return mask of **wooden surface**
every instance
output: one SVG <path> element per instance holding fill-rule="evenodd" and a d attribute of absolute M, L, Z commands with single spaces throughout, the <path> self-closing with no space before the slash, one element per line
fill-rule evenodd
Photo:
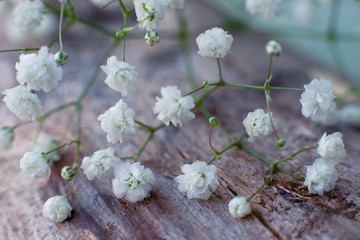
<path fill-rule="evenodd" d="M 62 151 L 63 160 L 52 167 L 52 173 L 50 179 L 32 179 L 20 172 L 19 161 L 24 152 L 29 151 L 31 139 L 35 133 L 36 125 L 32 124 L 17 130 L 12 150 L 0 153 L 0 239 L 350 239 L 359 239 L 360 233 L 359 203 L 360 199 L 359 129 L 343 127 L 335 128 L 321 128 L 301 116 L 298 92 L 272 91 L 272 108 L 279 127 L 279 134 L 287 139 L 287 146 L 281 149 L 277 148 L 274 137 L 270 136 L 261 141 L 245 144 L 272 160 L 281 159 L 304 147 L 313 146 L 325 131 L 329 132 L 342 131 L 347 151 L 346 159 L 337 166 L 339 179 L 334 190 L 321 196 L 310 195 L 301 181 L 280 173 L 276 174 L 272 183 L 264 188 L 252 201 L 253 214 L 243 219 L 234 219 L 229 215 L 227 204 L 236 194 L 249 196 L 261 185 L 269 170 L 268 166 L 241 150 L 233 149 L 225 153 L 221 160 L 216 163 L 220 185 L 208 200 L 189 200 L 179 192 L 173 178 L 180 174 L 181 165 L 199 160 L 208 161 L 213 156 L 209 150 L 208 141 L 209 126 L 207 120 L 197 111 L 195 120 L 185 123 L 182 128 L 169 127 L 158 132 L 139 160 L 154 172 L 157 181 L 151 193 L 151 197 L 141 202 L 133 203 L 117 199 L 112 193 L 111 179 L 88 181 L 81 171 L 78 175 L 75 191 L 69 199 L 74 210 L 71 218 L 62 223 L 52 223 L 42 216 L 42 205 L 48 198 L 60 193 L 64 193 L 72 187 L 60 177 L 60 168 L 72 162 L 74 148 Z M 162 39 L 159 45 L 148 47 L 143 40 L 130 40 L 127 45 L 127 62 L 135 66 L 141 77 L 137 90 L 125 99 L 136 112 L 136 118 L 151 124 L 159 124 L 151 110 L 161 86 L 176 85 L 185 93 L 189 90 L 182 56 L 177 40 Z M 64 78 L 57 89 L 41 96 L 45 109 L 49 110 L 58 104 L 76 98 L 83 84 L 91 75 L 90 69 L 94 68 L 110 42 L 108 38 L 77 24 L 64 38 L 64 45 L 71 58 L 63 68 Z M 233 34 L 234 40 L 231 53 L 222 61 L 225 80 L 241 83 L 262 85 L 266 72 L 268 59 L 263 48 L 269 37 Z M 249 111 L 266 106 L 263 91 L 227 88 L 219 90 L 208 99 L 205 104 L 234 137 L 240 137 L 244 132 L 242 121 Z M 96 118 L 119 100 L 120 96 L 104 84 L 105 75 L 101 73 L 95 85 L 87 96 L 83 117 L 83 142 L 92 152 L 109 146 Z M 273 86 L 300 87 L 312 79 L 307 73 L 317 67 L 291 54 L 284 45 L 284 54 L 273 62 Z M 201 2 L 188 0 L 186 4 L 186 14 L 190 21 L 190 28 L 197 34 L 217 24 L 222 17 Z M 216 62 L 212 59 L 205 59 L 198 55 L 194 39 L 189 43 L 198 85 L 205 79 L 210 82 L 217 80 Z M 3 72 L 0 83 L 0 91 L 16 85 L 14 66 L 19 54 L 1 54 L 0 59 L 0 68 Z M 43 130 L 55 137 L 63 134 L 71 111 L 65 111 L 47 120 Z M 127 156 L 135 153 L 146 139 L 146 134 L 138 130 L 136 138 L 127 141 L 123 144 L 109 145 L 114 147 L 118 156 Z M 311 165 L 317 154 L 313 151 L 301 154 L 294 161 L 282 164 L 286 170 L 304 174 L 306 165 Z M 0 125 L 12 125 L 18 121 L 2 102 L 0 108 Z M 221 149 L 229 143 L 220 131 L 214 130 L 214 145 Z M 177 28 L 176 15 L 172 12 L 161 28 L 169 30 Z M 120 16 L 116 18 L 114 10 L 110 10 L 108 26 L 121 26 Z M 103 20 L 105 16 L 90 8 L 83 14 L 89 18 Z M 1 49 L 16 47 L 2 35 Z M 120 57 L 123 51 L 119 48 L 115 53 Z M 70 132 L 65 136 L 70 139 L 74 133 Z"/>

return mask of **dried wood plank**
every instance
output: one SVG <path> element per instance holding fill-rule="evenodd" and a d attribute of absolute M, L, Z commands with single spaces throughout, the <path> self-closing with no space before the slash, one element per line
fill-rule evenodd
<path fill-rule="evenodd" d="M 360 236 L 359 209 L 360 193 L 359 184 L 360 180 L 358 158 L 360 150 L 358 143 L 360 139 L 359 130 L 343 127 L 322 129 L 301 117 L 298 92 L 273 91 L 272 109 L 279 126 L 279 134 L 287 139 L 288 143 L 284 149 L 277 149 L 273 136 L 249 145 L 265 156 L 273 160 L 285 157 L 302 147 L 313 145 L 321 136 L 323 131 L 342 131 L 348 153 L 346 159 L 338 166 L 339 178 L 335 190 L 322 196 L 309 195 L 302 182 L 283 174 L 277 174 L 274 179 L 253 201 L 253 214 L 243 219 L 234 219 L 228 214 L 227 204 L 236 194 L 251 195 L 261 184 L 268 171 L 268 167 L 240 149 L 233 149 L 225 153 L 221 160 L 217 162 L 220 185 L 208 201 L 198 200 L 189 200 L 179 192 L 173 178 L 181 173 L 179 168 L 185 163 L 190 163 L 198 159 L 205 161 L 213 156 L 208 150 L 208 137 L 209 127 L 206 119 L 197 111 L 197 118 L 180 129 L 171 127 L 159 131 L 139 160 L 155 173 L 157 182 L 150 198 L 136 204 L 116 199 L 111 190 L 111 179 L 90 181 L 80 172 L 76 184 L 76 192 L 69 197 L 74 209 L 72 218 L 62 223 L 51 223 L 41 215 L 42 203 L 58 193 L 65 193 L 71 186 L 60 177 L 60 168 L 72 162 L 73 148 L 63 154 L 63 160 L 52 167 L 52 175 L 48 180 L 40 179 L 32 180 L 20 172 L 19 163 L 22 154 L 30 149 L 30 141 L 36 127 L 33 123 L 17 131 L 13 149 L 5 153 L 0 153 L 0 207 L 0 239 L 7 239 L 312 239 L 356 239 Z M 143 40 L 129 40 L 127 61 L 135 66 L 141 77 L 138 89 L 127 98 L 129 105 L 135 109 L 137 118 L 157 125 L 151 109 L 161 86 L 177 85 L 184 91 L 189 90 L 183 63 L 183 57 L 176 41 L 163 39 L 161 44 L 151 48 L 144 46 Z M 50 96 L 43 96 L 46 101 L 45 108 L 50 109 L 58 104 L 75 98 L 84 82 L 91 75 L 90 66 L 95 66 L 109 41 L 106 37 L 89 32 L 79 25 L 66 36 L 65 48 L 71 54 L 68 64 L 64 66 L 64 79 L 57 90 L 52 91 Z M 263 37 L 234 34 L 234 42 L 232 53 L 222 61 L 225 80 L 262 85 L 268 61 L 262 47 L 267 40 Z M 218 116 L 224 127 L 237 137 L 243 134 L 242 120 L 248 112 L 258 108 L 265 108 L 264 92 L 228 88 L 218 90 L 205 102 L 212 114 Z M 103 82 L 103 73 L 86 98 L 82 125 L 84 142 L 93 152 L 108 145 L 96 119 L 98 115 L 118 101 L 120 95 L 109 89 Z M 285 51 L 282 57 L 274 61 L 273 85 L 299 87 L 308 82 L 310 78 L 304 73 L 313 65 Z M 217 78 L 216 62 L 202 58 L 196 54 L 196 47 L 193 40 L 190 47 L 199 85 L 204 78 L 214 82 Z M 214 13 L 199 2 L 189 1 L 188 12 L 192 29 L 201 28 Z M 67 111 L 51 118 L 45 125 L 45 130 L 55 135 L 61 135 L 71 112 Z M 135 153 L 147 137 L 140 131 L 136 138 L 121 145 L 114 145 L 118 155 L 125 156 Z M 300 154 L 296 160 L 283 164 L 287 170 L 304 173 L 306 164 L 311 164 L 316 157 L 315 152 Z M 11 124 L 17 121 L 2 103 L 0 125 Z M 213 143 L 220 148 L 225 147 L 229 142 L 216 130 Z M 9 73 L 8 81 L 0 81 L 1 91 L 14 84 L 13 73 Z M 7 59 L 0 55 L 0 64 L 13 65 L 17 56 L 13 55 Z M 173 22 L 163 27 L 171 30 Z M 120 48 L 115 54 L 121 55 Z M 217 20 L 211 18 L 215 26 Z"/>

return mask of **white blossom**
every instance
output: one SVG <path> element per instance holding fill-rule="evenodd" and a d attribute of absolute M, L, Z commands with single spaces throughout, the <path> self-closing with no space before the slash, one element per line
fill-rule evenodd
<path fill-rule="evenodd" d="M 336 132 L 332 134 L 327 136 L 325 132 L 319 141 L 317 145 L 317 152 L 325 161 L 329 161 L 333 163 L 334 164 L 338 163 L 344 158 L 346 153 L 345 148 L 342 137 L 343 136 L 340 132 Z"/>
<path fill-rule="evenodd" d="M 71 216 L 71 212 L 72 208 L 67 197 L 66 197 L 62 195 L 58 195 L 50 198 L 44 203 L 43 208 L 43 215 L 56 222 L 62 222 L 70 216 Z"/>
<path fill-rule="evenodd" d="M 124 138 L 129 138 L 134 136 L 136 132 L 135 125 L 134 117 L 135 113 L 133 109 L 127 107 L 127 102 L 126 104 L 121 98 L 118 103 L 103 114 L 98 116 L 97 120 L 101 121 L 101 127 L 107 134 L 107 141 L 114 144 L 119 141 L 121 144 Z"/>
<path fill-rule="evenodd" d="M 279 5 L 281 2 L 281 0 L 246 0 L 246 10 L 251 14 L 257 14 L 261 16 L 266 20 L 271 20 L 278 16 L 281 12 Z"/>
<path fill-rule="evenodd" d="M 321 158 L 317 158 L 319 159 L 316 159 L 312 166 L 307 166 L 307 170 L 304 183 L 305 186 L 308 186 L 309 193 L 313 193 L 321 195 L 323 195 L 323 192 L 326 192 L 331 190 L 334 189 L 336 180 L 337 180 L 337 173 L 335 168 L 333 164 Z"/>
<path fill-rule="evenodd" d="M 341 122 L 351 126 L 355 126 L 356 127 L 360 126 L 360 107 L 356 105 L 348 105 L 339 110 L 338 115 Z"/>
<path fill-rule="evenodd" d="M 238 195 L 230 201 L 228 205 L 230 214 L 234 217 L 237 218 L 237 217 L 241 217 L 241 218 L 246 216 L 252 212 L 252 209 L 249 200 L 249 198 L 242 196 L 240 196 Z"/>
<path fill-rule="evenodd" d="M 310 117 L 316 119 L 318 114 L 322 115 L 321 114 L 335 110 L 335 105 L 334 101 L 335 97 L 332 93 L 332 86 L 330 82 L 326 80 L 322 79 L 318 80 L 319 79 L 313 79 L 308 85 L 304 85 L 305 91 L 301 95 L 300 101 L 302 105 L 302 115 L 308 118 Z"/>
<path fill-rule="evenodd" d="M 43 18 L 42 16 L 43 10 L 45 6 L 41 0 L 23 0 L 18 3 L 15 7 L 12 14 L 14 24 L 22 29 L 27 31 L 31 31 L 33 30 L 40 25 Z"/>
<path fill-rule="evenodd" d="M 247 116 L 243 121 L 243 124 L 249 137 L 248 141 L 252 142 L 258 137 L 263 137 L 268 135 L 273 131 L 268 113 L 265 113 L 262 109 L 258 109 L 253 112 L 249 112 Z M 276 123 L 273 119 L 273 123 L 276 127 Z"/>
<path fill-rule="evenodd" d="M 112 56 L 107 59 L 107 66 L 101 66 L 101 69 L 107 74 L 107 78 L 105 79 L 105 83 L 111 88 L 115 90 L 121 92 L 122 96 L 126 96 L 129 90 L 135 89 L 138 79 L 138 74 L 135 70 L 134 71 L 135 67 L 127 63 L 122 61 L 118 61 L 116 56 Z"/>
<path fill-rule="evenodd" d="M 28 54 L 21 54 L 19 58 L 21 60 L 16 63 L 15 67 L 17 71 L 17 81 L 21 84 L 27 84 L 29 88 L 36 90 L 40 90 L 41 89 L 46 92 L 57 86 L 57 82 L 62 78 L 62 68 L 58 67 L 53 54 L 49 52 L 48 47 L 44 46 L 39 49 L 38 54 L 34 53 Z"/>
<path fill-rule="evenodd" d="M 150 46 L 152 46 L 158 43 L 159 43 L 160 39 L 158 32 L 157 32 L 150 30 L 145 34 L 144 40 L 145 38 L 146 43 Z"/>
<path fill-rule="evenodd" d="M 124 199 L 133 202 L 141 201 L 145 198 L 149 197 L 152 186 L 155 182 L 155 177 L 150 169 L 144 167 L 138 162 L 132 164 L 128 163 L 122 163 L 116 166 L 114 173 L 115 177 L 112 181 L 113 191 L 117 198 Z"/>
<path fill-rule="evenodd" d="M 213 27 L 213 28 L 207 30 L 203 33 L 202 33 L 196 38 L 196 42 L 199 49 L 198 54 L 204 57 L 220 58 L 224 58 L 230 51 L 231 45 L 233 41 L 233 37 L 225 31 L 222 29 L 217 27 Z"/>
<path fill-rule="evenodd" d="M 168 3 L 171 8 L 176 9 L 182 9 L 184 8 L 184 4 L 185 0 L 167 0 Z"/>
<path fill-rule="evenodd" d="M 305 26 L 309 25 L 312 21 L 314 16 L 312 9 L 312 5 L 310 1 L 308 0 L 303 0 L 299 1 L 296 1 L 292 7 L 293 12 L 294 16 L 298 23 Z"/>
<path fill-rule="evenodd" d="M 116 165 L 120 163 L 120 159 L 116 158 L 114 154 L 114 149 L 109 147 L 109 148 L 103 150 L 99 150 L 95 152 L 92 156 L 88 156 L 83 159 L 81 166 L 81 167 L 89 181 L 94 180 L 95 177 L 100 178 L 104 176 L 109 175 L 113 170 Z"/>
<path fill-rule="evenodd" d="M 42 114 L 41 106 L 41 102 L 36 94 L 31 91 L 32 90 L 25 86 L 19 86 L 3 91 L 3 94 L 6 95 L 3 99 L 10 111 L 11 111 L 21 119 L 27 121 L 35 121 L 37 117 Z"/>
<path fill-rule="evenodd" d="M 184 175 L 177 176 L 174 180 L 178 183 L 178 190 L 183 193 L 186 194 L 188 199 L 196 198 L 201 199 L 205 199 L 205 200 L 209 198 L 212 192 L 214 192 L 219 184 L 217 176 L 217 170 L 216 166 L 212 165 L 208 166 L 205 162 L 197 161 L 191 164 L 184 164 L 181 169 Z"/>
<path fill-rule="evenodd" d="M 265 49 L 266 47 L 266 51 L 269 56 L 278 56 L 280 55 L 282 50 L 281 46 L 277 41 L 273 40 L 272 40 L 267 43 Z"/>
<path fill-rule="evenodd" d="M 44 152 L 46 153 L 53 150 L 58 147 L 59 147 L 59 141 L 56 140 L 51 138 L 49 135 L 45 134 L 41 134 L 37 140 L 36 141 L 32 149 L 33 152 Z M 60 160 L 61 157 L 58 151 L 54 151 L 47 155 L 47 157 L 52 161 L 56 161 Z"/>
<path fill-rule="evenodd" d="M 139 23 L 139 28 L 143 29 L 144 27 L 148 30 L 152 30 L 156 29 L 156 25 L 165 17 L 165 11 L 168 4 L 167 5 L 167 0 L 133 0 L 134 2 L 137 19 L 140 24 Z M 150 16 L 151 16 L 148 20 L 143 20 Z"/>
<path fill-rule="evenodd" d="M 190 111 L 191 109 L 195 107 L 194 101 L 191 96 L 187 96 L 181 97 L 181 91 L 175 86 L 168 86 L 166 87 L 162 87 L 160 90 L 162 98 L 156 97 L 157 101 L 153 109 L 154 114 L 158 114 L 157 119 L 163 122 L 167 126 L 171 123 L 175 126 L 179 125 L 181 128 L 183 120 L 190 120 L 195 118 L 195 114 Z"/>
<path fill-rule="evenodd" d="M 29 174 L 34 178 L 49 177 L 51 172 L 51 170 L 49 166 L 49 160 L 45 153 L 35 152 L 28 152 L 24 154 L 23 158 L 21 158 L 20 163 L 20 167 L 22 171 Z"/>
<path fill-rule="evenodd" d="M 12 142 L 14 138 L 14 132 L 12 128 L 8 127 L 3 127 L 1 128 L 0 129 L 0 151 L 4 151 L 10 149 L 11 147 Z"/>

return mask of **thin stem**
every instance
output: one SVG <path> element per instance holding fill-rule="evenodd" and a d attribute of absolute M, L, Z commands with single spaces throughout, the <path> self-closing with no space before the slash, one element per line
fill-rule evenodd
<path fill-rule="evenodd" d="M 143 145 L 136 155 L 135 154 L 133 158 L 134 162 L 137 162 L 139 157 L 141 154 L 145 149 L 148 144 L 153 137 L 154 136 L 154 132 L 151 132 Z"/>
<path fill-rule="evenodd" d="M 13 131 L 17 128 L 28 124 L 33 123 L 29 121 L 30 122 L 22 122 L 15 125 L 11 127 L 10 127 Z"/>
<path fill-rule="evenodd" d="M 33 51 L 37 51 L 40 49 L 38 48 L 20 48 L 16 49 L 2 50 L 0 50 L 0 53 L 13 52 L 22 52 Z"/>
<path fill-rule="evenodd" d="M 64 147 L 66 147 L 74 143 L 75 143 L 79 142 L 77 140 L 73 140 L 71 141 L 70 141 L 55 148 L 45 153 L 47 154 L 47 155 L 60 149 Z"/>
<path fill-rule="evenodd" d="M 80 152 L 81 136 L 81 118 L 82 106 L 81 102 L 78 102 L 77 106 L 76 104 L 76 148 L 74 161 L 73 166 L 74 169 L 77 169 L 79 166 L 79 156 Z"/>
<path fill-rule="evenodd" d="M 259 193 L 268 182 L 266 179 L 263 184 L 258 188 L 258 190 L 249 197 L 249 201 Z"/>
<path fill-rule="evenodd" d="M 230 143 L 229 145 L 219 152 L 217 152 L 217 153 L 207 165 L 210 165 L 213 161 L 217 159 L 217 157 L 222 155 L 223 153 L 232 148 L 236 146 L 240 147 L 241 149 L 242 147 L 241 142 L 243 139 L 245 135 L 244 134 L 241 138 Z"/>
<path fill-rule="evenodd" d="M 154 127 L 147 125 L 138 120 L 135 119 L 134 122 L 135 120 L 135 124 L 136 123 L 140 126 L 144 128 L 146 130 L 150 132 L 154 132 L 155 131 Z"/>
<path fill-rule="evenodd" d="M 300 153 L 308 150 L 315 149 L 316 149 L 317 146 L 312 146 L 314 147 L 310 147 L 302 149 L 296 152 L 288 157 L 284 159 L 279 160 L 274 163 L 276 165 L 283 162 L 291 160 L 293 160 L 294 157 Z"/>
<path fill-rule="evenodd" d="M 101 26 L 84 19 L 80 18 L 78 18 L 77 17 L 76 22 L 83 24 L 83 25 L 91 28 L 105 34 L 105 35 L 113 37 L 115 36 L 115 32 L 112 31 L 105 28 Z"/>
<path fill-rule="evenodd" d="M 273 162 L 269 160 L 257 153 L 251 149 L 243 145 L 242 145 L 241 149 L 253 156 L 255 157 L 261 161 L 271 166 L 273 165 Z"/>
<path fill-rule="evenodd" d="M 66 103 L 57 107 L 50 111 L 46 113 L 42 116 L 38 117 L 37 121 L 42 121 L 44 120 L 55 113 L 56 113 L 71 106 L 75 106 L 77 103 L 77 101 L 73 101 Z"/>
<path fill-rule="evenodd" d="M 213 146 L 211 140 L 212 134 L 214 127 L 212 124 L 210 131 L 208 140 L 210 148 L 218 155 L 219 153 Z"/>
<path fill-rule="evenodd" d="M 60 19 L 59 24 L 59 37 L 60 51 L 64 50 L 63 49 L 62 40 L 62 27 L 63 19 L 64 11 L 65 1 L 63 1 L 65 0 L 61 1 Z"/>
<path fill-rule="evenodd" d="M 219 82 L 222 82 L 223 80 L 222 72 L 221 67 L 221 66 L 219 58 L 215 59 L 217 60 L 218 67 L 219 77 Z"/>
<path fill-rule="evenodd" d="M 73 21 L 69 22 L 61 31 L 61 33 L 62 35 L 66 33 L 75 22 Z M 57 36 L 55 37 L 54 37 L 48 45 L 49 49 L 50 48 L 59 40 L 59 37 Z"/>
<path fill-rule="evenodd" d="M 205 88 L 205 86 L 202 86 L 184 95 L 185 96 L 191 95 Z"/>
<path fill-rule="evenodd" d="M 101 7 L 101 9 L 104 9 L 109 6 L 113 3 L 117 1 L 116 0 L 112 0 L 106 3 L 106 4 Z"/>
<path fill-rule="evenodd" d="M 124 14 L 129 14 L 129 10 L 127 8 L 123 3 L 122 0 L 118 0 L 121 6 L 122 10 Z"/>
<path fill-rule="evenodd" d="M 270 78 L 269 80 L 271 72 L 272 60 L 273 56 L 271 54 L 270 56 L 269 64 L 268 68 L 268 72 L 266 80 L 270 82 Z"/>
<path fill-rule="evenodd" d="M 294 173 L 288 171 L 284 169 L 277 166 L 276 169 L 289 175 L 295 177 L 302 179 L 306 178 L 305 177 Z"/>
<path fill-rule="evenodd" d="M 80 141 L 81 146 L 87 151 L 89 155 L 92 155 L 92 152 L 81 142 Z"/>
<path fill-rule="evenodd" d="M 70 195 L 73 191 L 75 187 L 76 179 L 76 174 L 73 180 L 72 185 L 69 191 L 66 196 L 68 199 Z"/>
<path fill-rule="evenodd" d="M 280 87 L 270 87 L 269 85 L 269 90 L 284 90 L 299 91 L 304 91 L 304 89 L 302 88 L 294 88 Z"/>

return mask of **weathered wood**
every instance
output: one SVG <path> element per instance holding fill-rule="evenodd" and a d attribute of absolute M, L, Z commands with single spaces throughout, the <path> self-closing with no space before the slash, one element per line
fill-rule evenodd
<path fill-rule="evenodd" d="M 300 116 L 299 92 L 272 91 L 272 109 L 279 126 L 279 134 L 287 139 L 287 146 L 281 149 L 277 148 L 274 137 L 270 136 L 261 141 L 246 144 L 273 161 L 287 156 L 301 148 L 314 145 L 324 132 L 342 131 L 347 150 L 347 157 L 337 168 L 340 177 L 334 190 L 321 196 L 309 194 L 300 181 L 281 173 L 276 174 L 273 182 L 264 188 L 252 202 L 253 214 L 243 219 L 234 219 L 229 215 L 227 204 L 237 194 L 249 196 L 261 185 L 269 170 L 268 166 L 239 149 L 232 149 L 224 154 L 221 160 L 216 162 L 220 185 L 208 200 L 189 200 L 179 192 L 173 178 L 181 173 L 180 166 L 197 160 L 208 161 L 213 156 L 209 150 L 208 141 L 209 124 L 199 111 L 196 119 L 185 123 L 182 128 L 169 127 L 157 132 L 155 137 L 139 160 L 155 173 L 157 182 L 149 198 L 137 204 L 117 199 L 111 191 L 111 179 L 88 181 L 82 173 L 78 174 L 75 191 L 69 198 L 74 209 L 72 217 L 63 223 L 52 223 L 42 216 L 42 205 L 48 198 L 60 193 L 65 193 L 72 186 L 60 177 L 60 167 L 72 163 L 73 147 L 63 154 L 63 159 L 52 167 L 51 178 L 33 180 L 21 173 L 18 162 L 24 152 L 30 150 L 31 139 L 35 132 L 36 124 L 25 126 L 16 131 L 16 138 L 12 149 L 0 155 L 1 164 L 0 175 L 0 239 L 7 239 L 301 239 L 359 239 L 360 234 L 359 211 L 360 192 L 359 185 L 360 180 L 358 158 L 360 151 L 358 143 L 360 139 L 359 130 L 345 127 L 323 129 Z M 152 112 L 152 108 L 161 86 L 178 85 L 185 93 L 189 88 L 181 54 L 177 41 L 162 39 L 159 45 L 148 47 L 143 40 L 130 40 L 127 45 L 127 62 L 135 66 L 141 77 L 137 90 L 126 98 L 131 108 L 135 109 L 137 118 L 151 124 L 159 124 Z M 64 67 L 64 78 L 57 89 L 41 97 L 47 109 L 75 98 L 110 42 L 108 38 L 77 25 L 64 38 L 65 49 L 71 55 L 68 62 Z M 234 40 L 232 51 L 222 62 L 225 79 L 235 82 L 262 85 L 267 68 L 267 58 L 264 51 L 265 37 L 233 34 Z M 266 108 L 263 91 L 227 88 L 218 90 L 205 103 L 213 115 L 218 116 L 222 125 L 236 137 L 240 137 L 244 132 L 242 121 L 248 112 L 258 108 Z M 103 82 L 105 74 L 101 74 L 86 99 L 82 121 L 84 143 L 92 151 L 105 148 L 108 144 L 96 118 L 100 114 L 116 103 L 121 96 L 110 89 Z M 311 79 L 306 73 L 312 64 L 293 55 L 285 47 L 284 54 L 274 60 L 272 85 L 277 86 L 300 87 Z M 195 31 L 203 31 L 208 26 L 216 26 L 219 17 L 206 6 L 196 1 L 188 1 L 186 11 L 190 26 Z M 195 40 L 190 43 L 198 85 L 204 80 L 217 81 L 217 63 L 212 59 L 205 59 L 196 54 Z M 61 136 L 72 110 L 68 110 L 50 118 L 43 128 L 54 136 Z M 305 165 L 311 165 L 317 154 L 313 151 L 301 154 L 295 160 L 280 165 L 289 171 L 305 174 Z M 139 130 L 137 137 L 122 144 L 113 145 L 118 156 L 127 156 L 136 152 L 147 136 Z M 18 121 L 1 103 L 0 112 L 0 125 L 11 125 Z M 16 63 L 17 54 L 2 54 L 0 58 L 0 69 L 7 69 Z M 0 82 L 0 91 L 15 85 L 14 73 L 7 70 Z M 221 149 L 229 143 L 216 129 L 214 135 L 214 145 Z M 176 22 L 173 12 L 162 28 L 173 29 Z M 119 26 L 119 19 L 109 20 L 109 26 Z M 6 41 L 0 44 L 1 49 L 10 48 Z M 70 139 L 73 134 L 70 130 L 66 137 Z M 115 53 L 121 57 L 121 47 Z"/>

